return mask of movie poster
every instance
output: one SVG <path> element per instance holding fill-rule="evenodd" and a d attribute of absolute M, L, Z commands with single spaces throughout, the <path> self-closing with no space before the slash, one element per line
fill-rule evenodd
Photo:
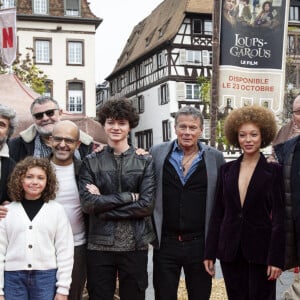
<path fill-rule="evenodd" d="M 221 14 L 220 43 L 219 96 L 220 94 L 219 103 L 220 109 L 229 106 L 233 108 L 254 104 L 263 105 L 272 109 L 275 113 L 281 111 L 284 96 L 285 84 L 285 47 L 287 35 L 287 30 L 289 6 L 289 1 L 279 0 L 268 1 L 256 0 L 222 0 Z"/>

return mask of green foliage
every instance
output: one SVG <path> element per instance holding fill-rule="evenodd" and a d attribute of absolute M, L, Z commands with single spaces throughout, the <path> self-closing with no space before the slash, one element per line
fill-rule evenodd
<path fill-rule="evenodd" d="M 208 103 L 210 99 L 211 83 L 211 79 L 207 77 L 201 76 L 199 77 L 198 77 L 197 81 L 200 86 L 200 90 L 201 98 L 204 103 Z"/>
<path fill-rule="evenodd" d="M 46 89 L 46 85 L 47 75 L 45 75 L 43 71 L 38 68 L 32 61 L 30 53 L 25 54 L 25 59 L 21 59 L 21 54 L 18 55 L 12 66 L 12 69 L 15 74 L 20 80 L 31 88 L 36 92 L 40 94 L 44 93 Z M 9 68 L 3 64 L 0 59 L 0 74 L 9 73 Z"/>

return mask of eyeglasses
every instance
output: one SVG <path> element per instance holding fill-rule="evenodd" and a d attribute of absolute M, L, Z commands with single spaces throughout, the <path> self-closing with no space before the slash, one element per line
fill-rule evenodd
<path fill-rule="evenodd" d="M 63 141 L 66 143 L 64 144 L 71 145 L 72 145 L 78 141 L 78 140 L 70 138 L 66 138 L 57 136 L 52 136 L 52 140 L 57 143 L 61 143 Z"/>
<path fill-rule="evenodd" d="M 55 113 L 56 110 L 59 110 L 57 109 L 51 109 L 46 111 L 33 114 L 31 115 L 33 115 L 35 119 L 40 120 L 43 118 L 43 117 L 45 113 L 47 117 L 53 117 Z"/>
<path fill-rule="evenodd" d="M 292 111 L 295 115 L 299 116 L 300 114 L 300 108 L 299 110 L 293 111 Z"/>

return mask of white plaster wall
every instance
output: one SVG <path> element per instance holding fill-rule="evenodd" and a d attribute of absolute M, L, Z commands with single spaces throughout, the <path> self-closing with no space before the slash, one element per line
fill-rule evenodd
<path fill-rule="evenodd" d="M 169 119 L 171 123 L 171 128 L 172 132 L 171 135 L 173 140 L 175 138 L 174 123 L 174 118 L 170 114 L 178 110 L 178 104 L 176 98 L 176 82 L 168 81 L 169 89 L 170 102 L 164 105 L 158 105 L 158 91 L 159 85 L 151 88 L 146 91 L 142 93 L 144 95 L 145 105 L 145 110 L 143 114 L 140 114 L 140 119 L 139 126 L 132 130 L 132 138 L 135 143 L 135 132 L 151 129 L 153 130 L 153 145 L 163 142 L 162 121 Z"/>
<path fill-rule="evenodd" d="M 95 73 L 95 26 L 82 24 L 47 23 L 29 22 L 18 21 L 17 26 L 18 27 L 17 32 L 19 45 L 18 46 L 19 52 L 23 54 L 23 58 L 25 58 L 25 54 L 29 52 L 26 48 L 33 48 L 34 37 L 45 38 L 52 38 L 52 65 L 36 65 L 47 75 L 49 79 L 53 80 L 53 98 L 57 100 L 62 108 L 66 109 L 66 100 L 67 95 L 66 90 L 66 81 L 76 79 L 84 81 L 85 85 L 85 114 L 90 117 L 95 117 L 96 110 Z M 67 66 L 66 61 L 67 57 L 66 52 L 66 41 L 71 39 L 84 40 L 84 66 Z M 50 32 L 50 30 L 54 30 L 59 26 L 61 26 L 61 30 L 54 32 Z"/>

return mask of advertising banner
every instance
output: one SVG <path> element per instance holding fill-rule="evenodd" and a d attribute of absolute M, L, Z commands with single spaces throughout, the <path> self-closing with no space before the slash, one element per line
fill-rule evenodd
<path fill-rule="evenodd" d="M 263 105 L 270 108 L 276 113 L 282 109 L 285 86 L 285 46 L 287 37 L 287 33 L 289 6 L 289 1 L 281 0 L 266 1 L 258 0 L 222 0 L 220 24 L 220 52 L 219 87 L 219 105 L 220 109 L 231 106 L 230 107 L 234 108 L 252 104 Z"/>
<path fill-rule="evenodd" d="M 3 63 L 8 66 L 11 66 L 14 61 L 16 58 L 17 43 L 16 32 L 16 9 L 14 8 L 12 9 L 8 9 L 0 10 L 0 57 Z"/>

